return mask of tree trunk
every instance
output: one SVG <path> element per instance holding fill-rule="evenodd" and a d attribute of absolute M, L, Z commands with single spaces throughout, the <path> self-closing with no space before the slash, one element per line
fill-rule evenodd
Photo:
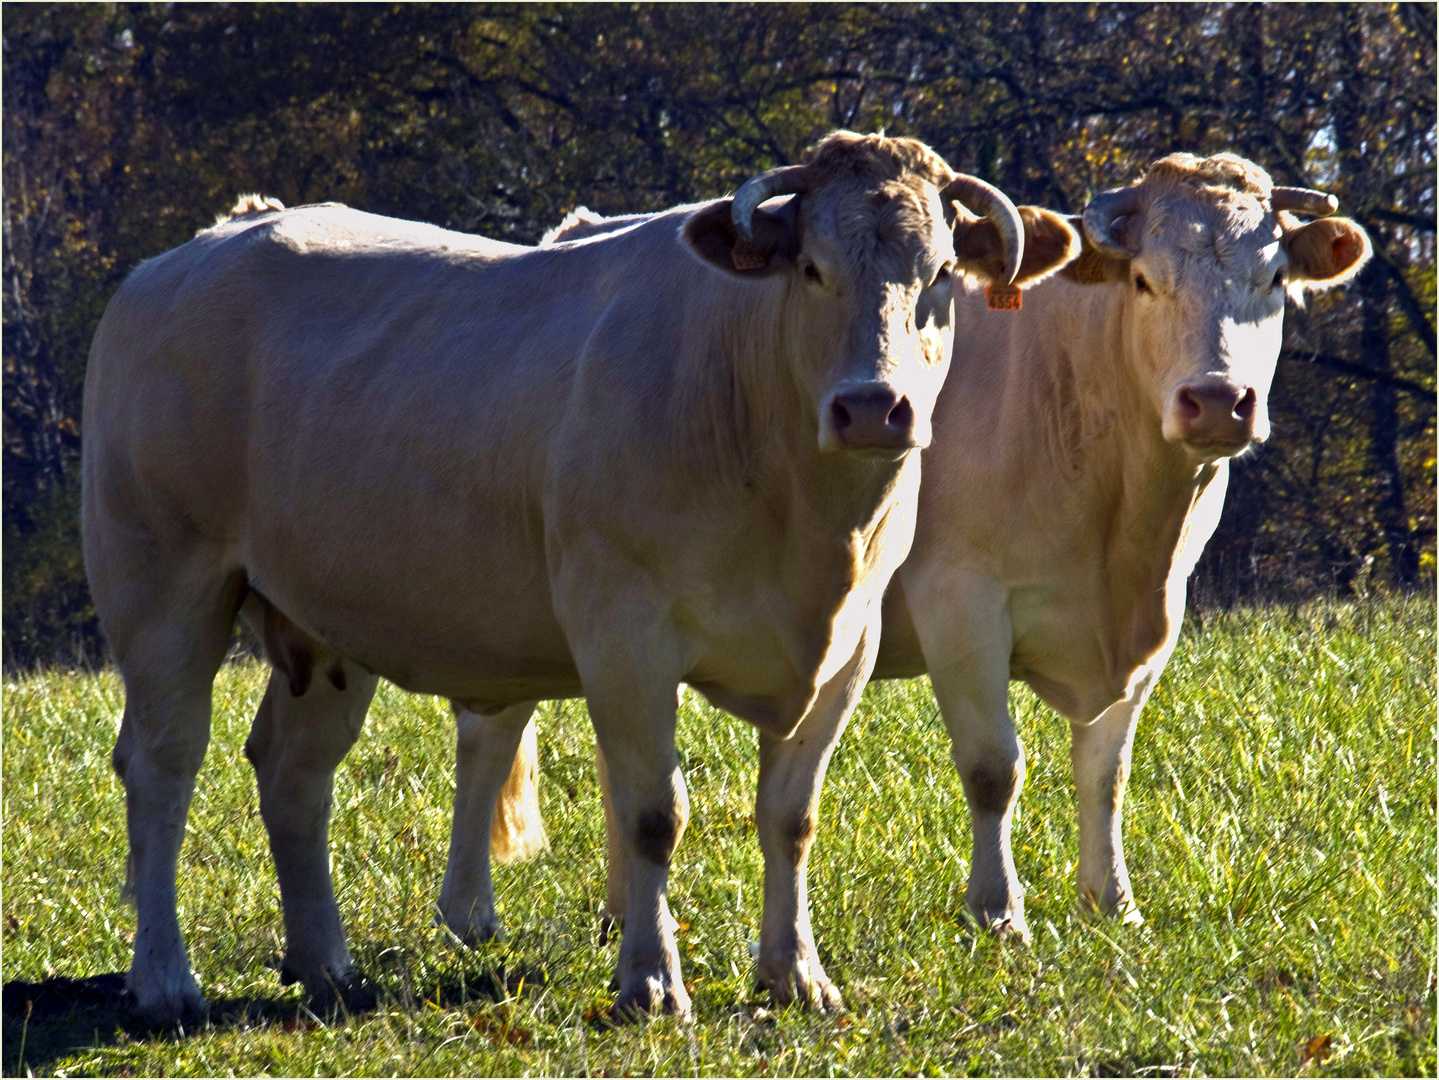
<path fill-rule="evenodd" d="M 1370 455 L 1376 484 L 1374 509 L 1389 557 L 1389 574 L 1393 583 L 1402 588 L 1413 587 L 1418 577 L 1419 550 L 1409 523 L 1399 462 L 1398 445 L 1400 426 L 1396 389 L 1392 382 L 1376 379 L 1370 386 Z M 1363 304 L 1361 346 L 1366 367 L 1382 375 L 1393 375 L 1389 343 L 1388 278 L 1382 267 L 1375 265 L 1365 271 L 1358 282 Z"/>

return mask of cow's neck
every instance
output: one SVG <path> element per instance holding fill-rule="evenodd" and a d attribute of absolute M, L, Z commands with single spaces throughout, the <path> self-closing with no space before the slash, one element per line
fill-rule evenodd
<path fill-rule="evenodd" d="M 743 616 L 719 620 L 725 631 L 698 644 L 686 680 L 716 703 L 775 736 L 787 737 L 812 706 L 821 687 L 854 657 L 866 628 L 877 615 L 885 584 L 907 552 L 912 534 L 920 464 L 916 453 L 890 463 L 819 451 L 818 421 L 812 399 L 786 378 L 782 319 L 752 289 L 743 303 L 744 319 L 728 321 L 722 348 L 691 353 L 702 364 L 682 374 L 676 399 L 685 412 L 674 416 L 671 431 L 692 441 L 681 478 L 687 497 L 705 509 L 694 517 L 698 530 L 711 530 L 724 540 L 704 549 L 720 562 L 728 585 L 725 596 L 702 596 L 703 606 Z"/>
<path fill-rule="evenodd" d="M 895 539 L 897 522 L 903 525 L 902 543 L 907 550 L 918 491 L 919 458 L 916 452 L 897 462 L 873 461 L 818 449 L 818 428 L 811 409 L 800 408 L 790 417 L 775 417 L 767 438 L 761 440 L 743 481 L 748 495 L 783 525 L 787 568 L 782 580 L 793 584 L 794 599 L 800 603 L 838 604 L 878 573 L 887 576 L 898 564 L 894 553 L 882 550 Z M 875 582 L 876 596 L 884 584 Z"/>
<path fill-rule="evenodd" d="M 1002 424 L 1009 432 L 1033 431 L 1033 436 L 1012 440 L 1020 475 L 1052 476 L 1059 496 L 1053 508 L 1031 504 L 1031 512 L 1046 518 L 1033 523 L 1036 528 L 1069 528 L 1073 549 L 1090 553 L 1090 565 L 1070 568 L 1076 588 L 1089 591 L 1086 606 L 1107 625 L 1089 628 L 1107 638 L 1110 676 L 1122 681 L 1164 645 L 1182 609 L 1185 578 L 1193 562 L 1182 554 L 1199 499 L 1220 470 L 1201 465 L 1163 437 L 1153 398 L 1136 373 L 1144 369 L 1126 350 L 1123 288 L 1108 285 L 1078 286 L 1060 279 L 1034 290 L 1025 303 L 1037 310 L 1026 320 L 1023 347 L 1010 350 Z"/>

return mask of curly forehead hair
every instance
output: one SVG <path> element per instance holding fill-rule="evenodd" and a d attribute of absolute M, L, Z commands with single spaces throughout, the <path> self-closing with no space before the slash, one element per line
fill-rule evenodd
<path fill-rule="evenodd" d="M 1141 183 L 1159 186 L 1182 186 L 1197 190 L 1208 188 L 1227 188 L 1234 192 L 1267 200 L 1272 192 L 1272 180 L 1267 172 L 1249 160 L 1230 153 L 1221 153 L 1205 158 L 1187 153 L 1175 153 L 1157 161 L 1147 170 Z"/>
<path fill-rule="evenodd" d="M 942 189 L 956 174 L 936 152 L 918 140 L 875 135 L 863 136 L 849 131 L 837 131 L 825 137 L 810 153 L 807 165 L 817 184 L 839 176 L 856 176 L 869 180 L 897 180 L 907 174 L 914 174 Z"/>

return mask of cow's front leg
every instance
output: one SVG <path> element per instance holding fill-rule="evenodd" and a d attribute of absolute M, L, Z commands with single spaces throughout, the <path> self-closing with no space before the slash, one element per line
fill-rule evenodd
<path fill-rule="evenodd" d="M 348 661 L 336 661 L 329 677 L 316 677 L 299 697 L 292 694 L 288 678 L 274 670 L 245 745 L 245 753 L 254 766 L 260 794 L 260 803 L 280 886 L 287 946 L 281 972 L 284 983 L 300 981 L 315 1000 L 327 1008 L 343 997 L 353 1003 L 356 980 L 330 875 L 328 836 L 335 768 L 357 739 L 377 683 L 376 677 Z"/>
<path fill-rule="evenodd" d="M 456 790 L 448 862 L 438 906 L 441 921 L 465 942 L 473 944 L 493 939 L 499 934 L 491 872 L 492 833 L 497 813 L 508 813 L 518 819 L 508 832 L 515 857 L 526 857 L 545 842 L 537 806 L 528 805 L 536 796 L 533 772 L 536 736 L 532 718 L 536 701 L 516 704 L 484 716 L 455 704 L 457 727 Z M 515 788 L 511 802 L 521 802 L 521 806 L 503 805 L 502 801 L 511 787 Z"/>
<path fill-rule="evenodd" d="M 1110 706 L 1089 724 L 1072 723 L 1072 759 L 1080 824 L 1080 850 L 1078 872 L 1078 891 L 1081 908 L 1120 917 L 1126 924 L 1143 922 L 1132 892 L 1122 845 L 1122 808 L 1138 716 L 1161 668 L 1157 668 L 1136 685 L 1130 696 Z"/>
<path fill-rule="evenodd" d="M 616 1019 L 630 1019 L 649 1012 L 690 1016 L 690 1000 L 681 977 L 679 956 L 665 899 L 669 866 L 689 818 L 689 802 L 674 743 L 677 681 L 671 684 L 664 698 L 643 680 L 624 678 L 622 672 L 611 670 L 586 679 L 585 686 L 598 742 L 602 749 L 609 786 L 614 831 L 622 851 L 625 876 L 624 927 L 616 974 L 619 993 L 613 1011 Z"/>
<path fill-rule="evenodd" d="M 1025 778 L 1024 751 L 1009 714 L 1007 697 L 1012 631 L 1003 591 L 973 579 L 961 585 L 904 584 L 910 595 L 945 595 L 966 597 L 962 615 L 956 619 L 950 610 L 936 611 L 937 605 L 922 605 L 914 610 L 915 623 L 971 813 L 973 833 L 972 857 L 966 901 L 979 923 L 1001 937 L 1013 936 L 1028 942 L 1029 934 L 1024 912 L 1023 893 L 1012 856 L 1010 836 L 1013 812 Z"/>
<path fill-rule="evenodd" d="M 813 940 L 807 894 L 807 856 L 817 828 L 821 786 L 830 757 L 873 668 L 878 634 L 877 626 L 864 636 L 853 658 L 821 689 L 816 701 L 795 732 L 785 740 L 760 732 L 760 763 L 756 802 L 756 821 L 765 864 L 765 886 L 757 979 L 780 1007 L 797 1001 L 827 1012 L 843 1009 L 841 996 L 823 969 Z"/>

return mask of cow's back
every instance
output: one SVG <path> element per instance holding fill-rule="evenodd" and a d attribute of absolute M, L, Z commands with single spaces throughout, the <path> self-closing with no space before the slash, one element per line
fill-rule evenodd
<path fill-rule="evenodd" d="M 539 504 L 549 437 L 560 420 L 575 357 L 585 341 L 588 311 L 552 288 L 538 297 L 513 247 L 326 205 L 225 224 L 138 268 L 113 299 L 95 339 L 87 381 L 85 463 L 87 558 L 104 562 L 105 536 L 138 529 L 170 545 L 202 540 L 244 572 L 250 584 L 305 629 L 348 656 L 388 669 L 398 681 L 441 682 L 460 670 L 574 681 L 550 607 Z M 416 661 L 397 667 L 386 662 L 385 640 L 413 642 Z M 497 608 L 517 614 L 480 632 L 471 613 Z"/>

